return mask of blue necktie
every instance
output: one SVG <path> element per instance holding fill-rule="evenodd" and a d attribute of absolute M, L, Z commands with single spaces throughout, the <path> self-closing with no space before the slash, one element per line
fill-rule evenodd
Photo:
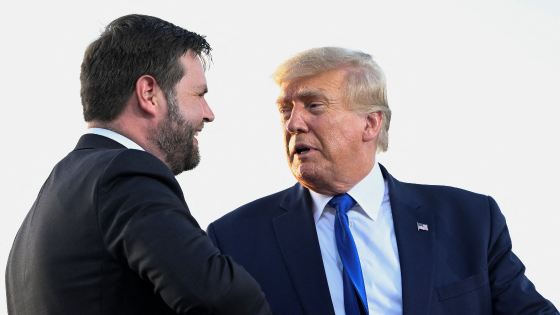
<path fill-rule="evenodd" d="M 346 315 L 368 315 L 367 299 L 364 282 L 358 254 L 349 226 L 347 213 L 357 202 L 347 194 L 335 195 L 329 202 L 328 205 L 336 209 L 335 230 L 335 235 L 338 252 L 344 267 L 343 272 L 344 302 Z"/>

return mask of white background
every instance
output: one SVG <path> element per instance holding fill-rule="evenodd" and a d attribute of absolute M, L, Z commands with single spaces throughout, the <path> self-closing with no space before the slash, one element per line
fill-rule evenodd
<path fill-rule="evenodd" d="M 560 307 L 560 217 L 559 213 L 560 135 L 557 124 L 560 101 L 560 0 L 480 0 L 262 1 L 53 1 L 11 1 L 2 5 L 0 64 L 1 109 L 0 218 L 0 265 L 4 268 L 16 232 L 53 166 L 73 148 L 81 134 L 86 131 L 79 95 L 79 70 L 85 48 L 111 20 L 126 14 L 135 13 L 153 15 L 206 36 L 213 49 L 214 63 L 207 74 L 210 92 L 206 97 L 217 118 L 199 136 L 202 160 L 199 167 L 178 177 L 191 210 L 203 228 L 215 219 L 245 203 L 288 187 L 296 183 L 284 160 L 278 114 L 274 102 L 278 91 L 269 78 L 277 65 L 294 54 L 313 47 L 333 45 L 361 50 L 373 55 L 387 75 L 389 103 L 393 111 L 390 133 L 389 151 L 377 157 L 398 180 L 417 183 L 450 185 L 493 196 L 507 218 L 515 251 L 528 268 L 527 275 L 545 297 Z M 0 285 L 0 312 L 6 312 L 4 285 Z"/>

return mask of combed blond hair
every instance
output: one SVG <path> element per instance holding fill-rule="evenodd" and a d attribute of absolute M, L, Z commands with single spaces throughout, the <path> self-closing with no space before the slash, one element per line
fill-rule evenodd
<path fill-rule="evenodd" d="M 371 55 L 355 50 L 338 47 L 322 47 L 311 49 L 300 53 L 282 63 L 273 74 L 272 78 L 276 84 L 281 85 L 296 78 L 314 76 L 324 72 L 339 69 L 347 71 L 344 90 L 345 100 L 357 114 L 367 114 L 375 112 L 381 112 L 383 117 L 382 124 L 377 145 L 377 152 L 386 152 L 388 147 L 388 133 L 391 116 L 391 111 L 388 105 L 386 93 L 386 83 L 385 76 L 382 70 L 373 59 Z"/>

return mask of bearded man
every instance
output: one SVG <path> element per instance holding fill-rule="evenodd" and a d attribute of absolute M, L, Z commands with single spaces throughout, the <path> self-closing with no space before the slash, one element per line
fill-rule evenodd
<path fill-rule="evenodd" d="M 108 25 L 105 31 L 86 49 L 81 72 L 81 93 L 84 116 L 90 131 L 81 137 L 75 149 L 57 164 L 46 181 L 17 235 L 7 264 L 6 277 L 8 312 L 14 314 L 269 314 L 269 307 L 257 282 L 229 258 L 221 255 L 190 213 L 175 175 L 194 168 L 200 161 L 196 136 L 205 123 L 214 121 L 214 115 L 204 98 L 208 91 L 204 71 L 211 48 L 203 37 L 155 17 L 136 15 L 120 17 Z"/>

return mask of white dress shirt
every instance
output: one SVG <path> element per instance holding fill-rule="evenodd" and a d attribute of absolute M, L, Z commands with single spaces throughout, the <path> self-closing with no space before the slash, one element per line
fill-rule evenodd
<path fill-rule="evenodd" d="M 402 314 L 402 289 L 400 265 L 387 184 L 384 180 L 378 162 L 366 177 L 351 189 L 348 193 L 358 203 L 348 212 L 349 226 L 356 245 L 362 270 L 370 315 L 377 314 Z M 343 266 L 337 250 L 334 229 L 335 216 L 336 210 L 327 204 L 333 196 L 323 195 L 310 191 L 313 202 L 313 212 L 324 266 L 332 301 L 336 315 L 345 315 L 342 274 Z"/>
<path fill-rule="evenodd" d="M 110 130 L 101 128 L 89 128 L 87 133 L 100 135 L 111 139 L 130 149 L 135 149 L 145 151 L 144 149 L 134 142 L 126 137 L 120 134 Z"/>

